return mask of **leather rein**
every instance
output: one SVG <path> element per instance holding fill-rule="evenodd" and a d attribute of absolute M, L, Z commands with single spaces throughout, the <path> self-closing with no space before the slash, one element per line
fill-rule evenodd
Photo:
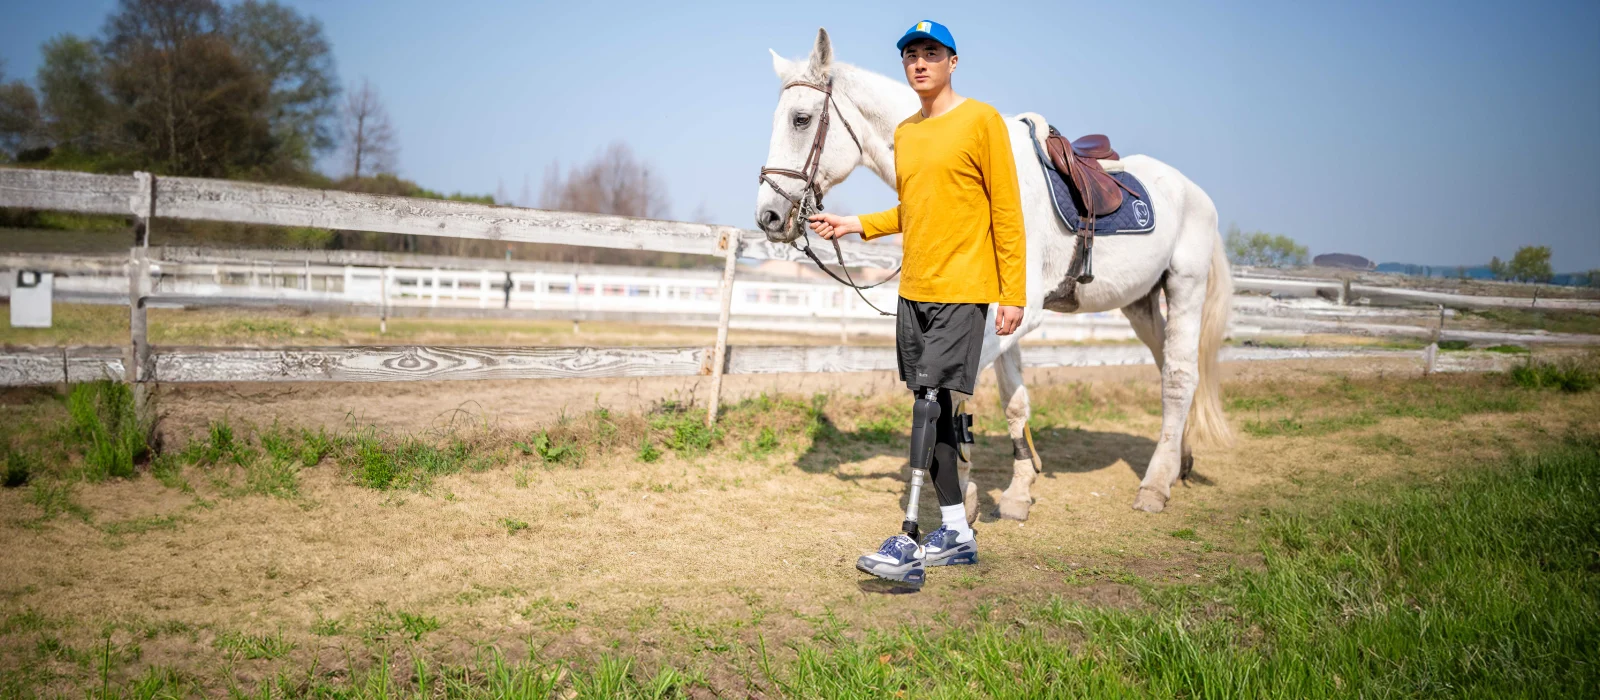
<path fill-rule="evenodd" d="M 830 122 L 830 111 L 840 111 L 833 95 L 831 79 L 822 85 L 804 81 L 794 81 L 784 85 L 783 90 L 798 86 L 810 88 L 822 92 L 824 97 L 816 134 L 809 153 L 800 170 L 762 166 L 758 181 L 766 184 L 792 204 L 786 220 L 791 227 L 798 226 L 801 232 L 790 240 L 790 245 L 804 253 L 821 270 L 837 282 L 852 288 L 867 305 L 886 317 L 895 315 L 879 308 L 864 296 L 863 290 L 874 288 L 892 279 L 900 273 L 900 267 L 882 281 L 868 285 L 856 284 L 843 260 L 842 250 L 836 238 L 831 241 L 842 276 L 829 269 L 814 251 L 809 241 L 808 217 L 822 210 L 821 196 L 815 181 L 820 165 Z M 803 184 L 797 195 L 789 193 L 768 175 L 779 175 L 799 179 Z M 840 120 L 860 152 L 865 153 L 859 138 L 841 112 Z M 798 244 L 798 240 L 806 240 L 804 247 Z"/>

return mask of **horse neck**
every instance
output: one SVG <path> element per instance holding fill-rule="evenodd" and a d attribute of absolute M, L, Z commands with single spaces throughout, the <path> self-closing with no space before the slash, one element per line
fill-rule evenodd
<path fill-rule="evenodd" d="M 834 64 L 835 92 L 843 97 L 860 112 L 865 126 L 851 125 L 863 133 L 863 163 L 891 188 L 896 187 L 893 153 L 893 137 L 895 128 L 907 117 L 920 109 L 920 102 L 915 92 L 908 87 L 889 78 L 848 64 Z"/>

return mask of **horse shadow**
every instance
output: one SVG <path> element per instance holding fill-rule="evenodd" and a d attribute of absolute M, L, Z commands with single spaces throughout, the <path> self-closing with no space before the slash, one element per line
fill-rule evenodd
<path fill-rule="evenodd" d="M 876 430 L 843 431 L 825 416 L 818 416 L 819 425 L 813 441 L 797 458 L 796 465 L 807 473 L 831 475 L 844 482 L 859 482 L 887 478 L 906 481 L 909 475 L 908 456 L 909 432 L 887 432 Z M 1148 437 L 1122 432 L 1098 431 L 1073 428 L 1053 428 L 1034 432 L 1034 444 L 1044 468 L 1038 476 L 1040 480 L 1098 471 L 1122 463 L 1126 465 L 1136 482 L 1142 479 L 1157 443 Z M 979 435 L 972 447 L 971 479 L 979 484 L 979 520 L 986 523 L 998 519 L 998 503 L 991 493 L 1004 489 L 1012 479 L 1012 444 L 1008 435 Z M 881 467 L 846 471 L 842 467 L 847 464 L 856 464 L 884 456 L 898 457 L 898 465 L 892 469 Z M 909 498 L 908 489 L 902 488 L 898 503 L 903 512 Z M 934 490 L 930 479 L 923 485 L 924 504 Z"/>

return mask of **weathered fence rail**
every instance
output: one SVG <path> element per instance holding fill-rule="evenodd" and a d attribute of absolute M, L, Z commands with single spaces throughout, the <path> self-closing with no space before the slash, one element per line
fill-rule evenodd
<path fill-rule="evenodd" d="M 511 348 L 507 347 L 351 346 L 316 348 L 154 348 L 144 375 L 146 381 L 182 383 L 229 382 L 342 382 L 504 380 L 707 375 L 714 360 L 714 347 L 654 347 L 620 348 L 573 347 Z M 726 374 L 748 374 L 887 371 L 897 368 L 891 347 L 833 346 L 731 346 L 727 348 Z M 0 352 L 0 386 L 48 385 L 105 379 L 126 381 L 122 349 L 111 347 L 70 347 Z M 1140 345 L 1092 345 L 1084 346 L 1023 346 L 1024 362 L 1031 367 L 1141 365 L 1153 362 L 1150 353 Z M 1418 358 L 1418 352 L 1353 348 L 1336 349 L 1247 347 L 1225 348 L 1225 361 L 1379 357 Z M 1516 359 L 1505 355 L 1485 354 L 1490 358 Z"/>
<path fill-rule="evenodd" d="M 125 380 L 134 384 L 136 405 L 144 411 L 145 384 L 155 379 L 160 369 L 149 347 L 145 308 L 152 294 L 150 280 L 149 227 L 155 219 L 165 218 L 525 242 L 710 255 L 723 258 L 718 333 L 710 369 L 714 388 L 709 402 L 708 421 L 715 421 L 718 408 L 737 258 L 801 260 L 803 255 L 790 247 L 769 243 L 761 233 L 722 226 L 506 207 L 459 202 L 180 177 L 156 177 L 146 173 L 118 176 L 59 171 L 4 169 L 0 171 L 0 206 L 104 214 L 122 214 L 134 217 L 133 242 L 128 265 L 131 340 L 124 353 Z M 843 262 L 847 265 L 886 268 L 898 263 L 900 251 L 891 245 L 852 245 Z"/>

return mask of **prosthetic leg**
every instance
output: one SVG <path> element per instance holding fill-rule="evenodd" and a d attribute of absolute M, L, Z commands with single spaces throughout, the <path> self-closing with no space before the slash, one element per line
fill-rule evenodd
<path fill-rule="evenodd" d="M 937 422 L 941 414 L 936 388 L 923 388 L 923 395 L 916 399 L 913 408 L 909 459 L 911 470 L 910 491 L 902 531 L 914 541 L 921 541 L 918 522 L 918 503 L 925 474 L 931 465 L 937 434 Z"/>

